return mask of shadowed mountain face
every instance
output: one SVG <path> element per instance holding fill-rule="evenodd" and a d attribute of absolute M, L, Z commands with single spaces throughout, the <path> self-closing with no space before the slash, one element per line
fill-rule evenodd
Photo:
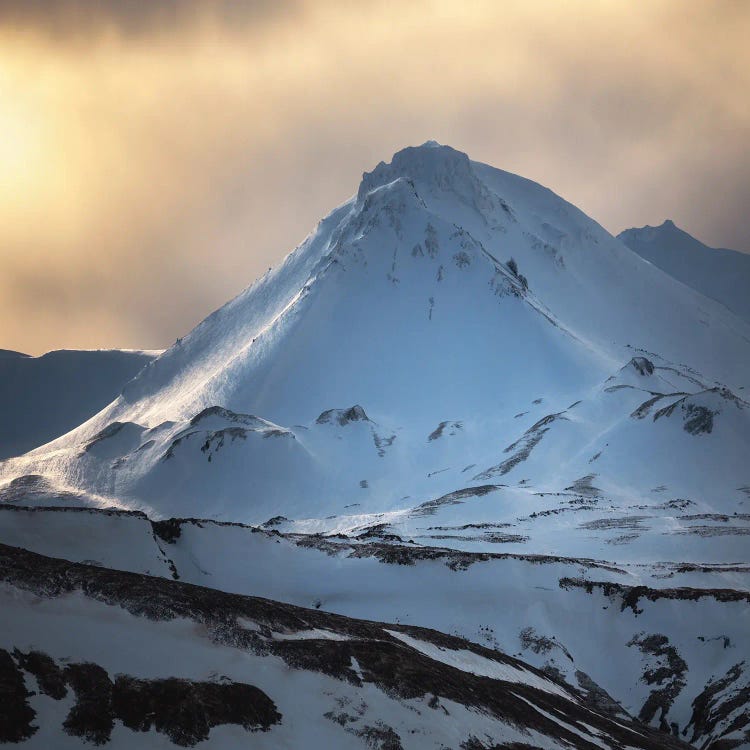
<path fill-rule="evenodd" d="M 85 674 L 109 687 L 105 730 L 115 743 L 134 727 L 178 737 L 235 737 L 252 730 L 260 746 L 278 747 L 302 724 L 315 734 L 308 746 L 377 747 L 641 747 L 658 731 L 664 747 L 674 734 L 698 747 L 747 741 L 750 494 L 750 403 L 750 323 L 643 260 L 572 205 L 535 183 L 470 160 L 458 151 L 431 142 L 401 151 L 364 176 L 355 197 L 333 211 L 284 262 L 147 365 L 107 407 L 64 437 L 0 464 L 0 540 L 11 548 L 88 565 L 65 570 L 49 589 L 8 579 L 14 603 L 14 633 L 38 633 L 34 643 L 19 636 L 0 644 L 26 682 L 31 650 L 40 650 L 56 665 L 94 665 L 63 678 L 69 690 Z M 115 660 L 101 644 L 127 634 L 157 653 L 167 631 L 147 626 L 152 597 L 158 622 L 192 619 L 210 634 L 185 640 L 178 672 Z M 242 607 L 224 609 L 221 619 L 189 610 L 222 591 L 311 608 L 305 629 L 269 629 Z M 266 662 L 301 671 L 298 685 L 260 684 L 215 646 L 236 648 L 238 627 Z M 617 736 L 570 704 L 545 702 L 516 685 L 544 678 L 608 720 L 641 721 L 641 737 Z M 256 696 L 256 718 L 195 709 L 195 695 L 212 706 L 224 681 Z M 89 638 L 47 639 L 43 616 L 67 602 Z M 161 695 L 180 695 L 191 721 L 185 734 L 161 713 Z M 50 710 L 31 742 L 41 742 L 65 726 L 67 707 Z M 382 667 L 402 660 L 404 692 L 384 680 Z M 100 606 L 122 606 L 130 614 L 111 632 Z M 454 676 L 442 683 L 422 680 L 423 668 Z M 124 604 L 125 582 L 149 592 Z M 29 557 L 29 566 L 60 571 L 59 564 Z M 431 628 L 466 640 L 421 633 L 406 627 Z M 147 584 L 112 571 L 159 577 Z M 502 691 L 478 677 L 514 683 Z M 396 623 L 385 631 L 360 620 Z M 344 629 L 339 615 L 361 622 Z"/>
<path fill-rule="evenodd" d="M 643 258 L 683 283 L 704 295 L 720 302 L 746 321 L 750 323 L 750 254 L 724 249 L 710 248 L 678 227 L 671 220 L 667 220 L 658 227 L 648 227 L 627 229 L 618 235 L 618 239 Z"/>
<path fill-rule="evenodd" d="M 54 351 L 38 357 L 2 350 L 0 354 L 0 459 L 19 455 L 50 441 L 75 428 L 116 398 L 124 385 L 155 357 L 156 353 L 136 351 L 70 351 L 66 350 Z"/>

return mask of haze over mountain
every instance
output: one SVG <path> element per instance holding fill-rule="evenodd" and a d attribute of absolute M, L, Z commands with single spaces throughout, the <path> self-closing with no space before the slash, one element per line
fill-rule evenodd
<path fill-rule="evenodd" d="M 222 748 L 259 729 L 258 746 L 297 746 L 302 726 L 312 747 L 670 747 L 745 747 L 749 746 L 750 518 L 750 403 L 750 323 L 640 257 L 574 206 L 538 184 L 469 159 L 451 147 L 432 142 L 402 150 L 364 175 L 356 195 L 330 213 L 286 260 L 147 365 L 108 406 L 65 436 L 0 464 L 0 524 L 8 621 L 3 642 L 8 685 L 33 685 L 48 673 L 77 697 L 12 695 L 38 716 L 40 731 L 21 721 L 15 730 L 39 748 L 54 737 L 76 747 L 81 736 L 126 746 L 137 729 L 144 747 L 207 742 Z M 200 720 L 163 715 L 159 695 L 212 696 L 197 702 L 215 708 L 220 693 L 254 696 L 254 711 L 201 709 Z M 44 617 L 66 625 L 54 633 Z M 104 644 L 122 644 L 116 657 Z"/>
<path fill-rule="evenodd" d="M 720 302 L 745 320 L 750 322 L 750 255 L 733 250 L 709 247 L 679 228 L 670 220 L 666 220 L 661 226 L 628 229 L 617 235 L 620 240 L 639 255 L 675 278 L 704 295 Z"/>

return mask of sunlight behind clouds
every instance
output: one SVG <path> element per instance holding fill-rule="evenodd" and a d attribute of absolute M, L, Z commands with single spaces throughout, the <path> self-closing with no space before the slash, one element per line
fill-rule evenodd
<path fill-rule="evenodd" d="M 35 351 L 64 346 L 165 346 L 290 251 L 327 211 L 355 192 L 361 173 L 402 146 L 436 138 L 485 161 L 547 184 L 612 230 L 671 218 L 707 242 L 750 250 L 750 238 L 744 220 L 750 169 L 747 53 L 743 39 L 750 34 L 750 12 L 734 2 L 684 4 L 668 0 L 636 6 L 628 2 L 455 3 L 439 0 L 399 4 L 388 2 L 203 3 L 99 4 L 88 14 L 77 1 L 0 2 L 0 121 L 2 129 L 0 193 L 0 346 Z"/>

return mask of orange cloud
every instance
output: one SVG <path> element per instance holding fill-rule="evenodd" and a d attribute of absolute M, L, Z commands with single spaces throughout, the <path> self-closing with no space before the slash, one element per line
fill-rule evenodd
<path fill-rule="evenodd" d="M 344 2 L 329 0 L 289 3 L 98 3 L 94 14 L 82 12 L 92 4 L 68 0 L 25 2 L 0 2 L 0 346 L 35 352 L 62 346 L 165 346 L 288 252 L 330 208 L 355 192 L 361 172 L 402 146 L 434 138 L 468 151 L 471 156 L 546 183 L 616 232 L 628 225 L 659 222 L 668 215 L 707 241 L 750 250 L 750 234 L 745 225 L 750 170 L 748 110 L 750 11 L 742 2 L 688 3 L 666 0 L 636 5 L 625 0 L 553 2 Z"/>

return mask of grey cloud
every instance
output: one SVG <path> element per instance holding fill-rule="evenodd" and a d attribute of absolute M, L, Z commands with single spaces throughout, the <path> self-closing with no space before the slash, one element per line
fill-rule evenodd
<path fill-rule="evenodd" d="M 174 33 L 201 21 L 212 20 L 231 28 L 259 22 L 291 10 L 295 4 L 294 0 L 0 0 L 0 25 L 31 28 L 62 37 L 79 37 L 106 29 L 111 29 L 125 36 L 136 36 L 163 31 Z"/>

